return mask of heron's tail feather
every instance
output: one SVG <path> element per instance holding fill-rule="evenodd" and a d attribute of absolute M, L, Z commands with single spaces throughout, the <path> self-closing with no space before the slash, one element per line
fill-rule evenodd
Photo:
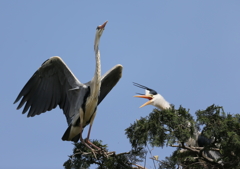
<path fill-rule="evenodd" d="M 70 133 L 71 129 L 71 125 L 69 125 L 69 126 L 62 137 L 62 140 L 65 141 L 70 141 L 69 138 Z"/>
<path fill-rule="evenodd" d="M 80 137 L 80 129 L 79 127 L 75 127 L 70 124 L 69 126 L 62 137 L 62 140 L 65 141 L 71 141 L 78 142 L 78 141 Z"/>

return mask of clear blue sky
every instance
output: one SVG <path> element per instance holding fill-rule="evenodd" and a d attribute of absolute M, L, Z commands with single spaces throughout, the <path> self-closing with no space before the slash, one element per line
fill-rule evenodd
<path fill-rule="evenodd" d="M 239 73 L 240 65 L 240 1 L 227 1 L 223 0 L 205 1 L 142 1 L 86 1 L 74 0 L 70 1 L 54 0 L 33 1 L 3 0 L 0 3 L 0 50 L 1 64 L 0 68 L 1 86 L 0 91 L 1 103 L 0 126 L 1 141 L 0 148 L 0 168 L 11 169 L 59 169 L 72 152 L 73 146 L 70 142 L 63 142 L 61 138 L 67 127 L 66 119 L 59 108 L 32 118 L 28 118 L 16 109 L 17 105 L 13 105 L 14 100 L 27 81 L 43 62 L 51 56 L 60 56 L 75 74 L 81 82 L 86 82 L 92 79 L 94 72 L 95 64 L 93 48 L 93 43 L 96 27 L 105 21 L 109 21 L 103 34 L 100 45 L 102 68 L 102 74 L 118 63 L 124 66 L 122 79 L 100 105 L 92 128 L 91 139 L 102 139 L 104 143 L 109 145 L 109 149 L 121 153 L 130 149 L 130 145 L 124 130 L 138 118 L 147 116 L 154 107 L 148 106 L 138 109 L 146 100 L 132 97 L 137 92 L 145 92 L 139 88 L 132 86 L 133 81 L 151 87 L 164 96 L 166 100 L 178 107 L 180 105 L 186 108 L 194 115 L 196 110 L 203 109 L 212 104 L 224 106 L 226 112 L 239 113 L 240 87 Z M 159 155 L 161 159 L 170 154 L 173 149 L 169 148 L 155 148 L 153 154 Z M 152 161 L 148 161 L 147 168 L 153 167 Z M 83 134 L 86 138 L 88 126 Z"/>

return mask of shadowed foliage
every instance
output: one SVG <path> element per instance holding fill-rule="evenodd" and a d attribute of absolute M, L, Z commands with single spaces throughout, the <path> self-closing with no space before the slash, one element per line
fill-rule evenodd
<path fill-rule="evenodd" d="M 176 147 L 176 149 L 171 156 L 162 161 L 157 160 L 160 168 L 177 168 L 179 167 L 192 169 L 197 168 L 240 168 L 240 114 L 233 115 L 225 113 L 222 107 L 211 105 L 205 110 L 198 110 L 196 113 L 197 118 L 195 122 L 189 112 L 189 111 L 180 106 L 178 110 L 173 107 L 171 109 L 159 111 L 158 109 L 154 109 L 149 115 L 136 121 L 126 129 L 126 134 L 132 146 L 133 147 L 144 146 L 148 144 L 154 147 L 158 147 L 169 146 Z M 204 146 L 199 147 L 200 143 L 204 143 Z M 198 131 L 202 129 L 200 134 Z"/>
<path fill-rule="evenodd" d="M 141 162 L 144 157 L 145 151 L 142 147 L 138 147 L 136 150 L 132 149 L 131 151 L 117 154 L 113 151 L 108 157 L 105 155 L 96 153 L 96 157 L 92 154 L 91 150 L 87 148 L 84 144 L 80 143 L 74 143 L 73 155 L 69 156 L 69 158 L 64 164 L 65 169 L 83 169 L 81 168 L 88 169 L 92 164 L 96 164 L 98 166 L 97 169 L 108 169 L 112 168 L 125 169 L 132 169 L 132 164 L 137 164 L 135 163 Z M 107 145 L 102 145 L 102 141 L 96 140 L 93 141 L 94 144 L 107 152 Z"/>

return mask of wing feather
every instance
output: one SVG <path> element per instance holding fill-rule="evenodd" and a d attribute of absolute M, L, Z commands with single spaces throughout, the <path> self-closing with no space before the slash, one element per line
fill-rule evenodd
<path fill-rule="evenodd" d="M 122 72 L 123 66 L 119 64 L 115 66 L 106 73 L 104 74 L 106 75 L 102 76 L 101 83 L 100 94 L 98 100 L 98 104 L 102 103 L 101 102 L 112 89 L 118 82 L 122 76 Z"/>
<path fill-rule="evenodd" d="M 56 90 L 55 88 L 52 83 L 51 89 L 52 87 L 51 97 L 50 95 L 51 99 L 51 102 L 49 107 L 51 107 L 55 108 L 57 105 L 55 97 L 57 96 L 55 96 Z"/>
<path fill-rule="evenodd" d="M 21 91 L 14 102 L 14 104 L 19 101 L 22 96 L 26 96 L 29 91 L 28 86 L 35 86 L 36 81 L 34 80 L 35 76 L 35 73 L 29 80 L 26 84 L 25 86 Z M 20 106 L 19 108 L 21 108 Z"/>
<path fill-rule="evenodd" d="M 36 110 L 38 110 L 38 112 L 36 112 L 36 115 L 38 115 L 43 112 L 45 112 L 49 109 L 50 110 L 54 108 L 55 107 L 51 106 L 52 98 L 52 86 L 54 82 L 53 81 L 54 78 L 52 77 L 53 78 L 42 79 L 42 84 L 44 84 L 40 87 L 39 85 L 39 88 L 43 90 L 38 90 L 39 91 L 38 95 L 40 96 L 38 98 L 37 96 L 36 102 L 38 103 L 42 101 L 43 100 L 48 104 L 39 104 L 36 106 Z"/>
<path fill-rule="evenodd" d="M 18 109 L 20 109 L 28 99 L 32 97 L 32 95 L 35 91 L 38 86 L 38 83 L 34 83 L 34 84 L 32 88 L 30 88 L 31 89 L 27 91 L 26 88 L 29 88 L 29 85 L 31 83 L 27 83 L 26 86 L 27 87 L 22 89 L 25 91 L 19 93 L 18 97 L 14 103 L 16 103 L 18 99 L 19 100 L 23 95 L 23 97 L 20 103 L 17 108 Z"/>
<path fill-rule="evenodd" d="M 36 71 L 23 88 L 17 97 L 14 103 L 15 103 L 21 100 L 19 105 L 18 105 L 17 109 L 20 109 L 24 104 L 23 114 L 28 112 L 28 117 L 32 117 L 53 109 L 58 105 L 63 111 L 67 119 L 70 119 L 69 114 L 70 104 L 69 97 L 72 97 L 68 91 L 73 88 L 80 86 L 82 86 L 81 82 L 77 79 L 60 57 L 54 56 L 44 62 L 38 70 Z"/>
<path fill-rule="evenodd" d="M 33 109 L 32 108 L 32 112 L 29 112 L 28 116 L 32 116 L 40 114 L 38 113 L 42 111 L 41 109 L 42 105 L 45 106 L 43 105 L 45 104 L 41 104 L 41 102 L 43 99 L 44 92 L 41 90 L 36 90 L 36 94 L 35 92 L 33 96 L 37 96 L 38 97 L 34 97 L 33 101 L 32 101 L 34 104 L 35 105 Z M 44 88 L 43 87 L 43 83 L 45 82 L 43 82 L 39 84 L 37 88 L 40 89 Z M 44 101 L 46 103 L 47 103 L 45 99 Z M 48 95 L 49 95 L 49 93 L 45 94 Z"/>

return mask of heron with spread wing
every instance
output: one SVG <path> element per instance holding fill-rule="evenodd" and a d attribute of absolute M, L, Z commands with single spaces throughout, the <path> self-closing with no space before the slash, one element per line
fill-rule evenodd
<path fill-rule="evenodd" d="M 99 148 L 89 141 L 89 139 L 92 125 L 97 111 L 97 107 L 105 97 L 118 82 L 122 75 L 122 65 L 118 64 L 111 69 L 103 76 L 101 76 L 101 70 L 100 57 L 99 44 L 101 36 L 108 21 L 97 27 L 95 36 L 94 47 L 96 62 L 96 67 L 94 76 L 91 81 L 82 84 L 75 76 L 61 58 L 57 56 L 52 57 L 43 63 L 40 68 L 36 71 L 23 88 L 17 97 L 14 103 L 21 101 L 16 109 L 20 109 L 25 103 L 22 113 L 28 112 L 27 117 L 32 117 L 53 109 L 58 105 L 65 115 L 69 126 L 63 135 L 62 140 L 77 142 L 79 140 L 92 150 L 94 150 L 90 147 Z M 85 141 L 82 139 L 82 134 L 84 127 L 89 124 L 90 125 L 87 137 Z"/>

